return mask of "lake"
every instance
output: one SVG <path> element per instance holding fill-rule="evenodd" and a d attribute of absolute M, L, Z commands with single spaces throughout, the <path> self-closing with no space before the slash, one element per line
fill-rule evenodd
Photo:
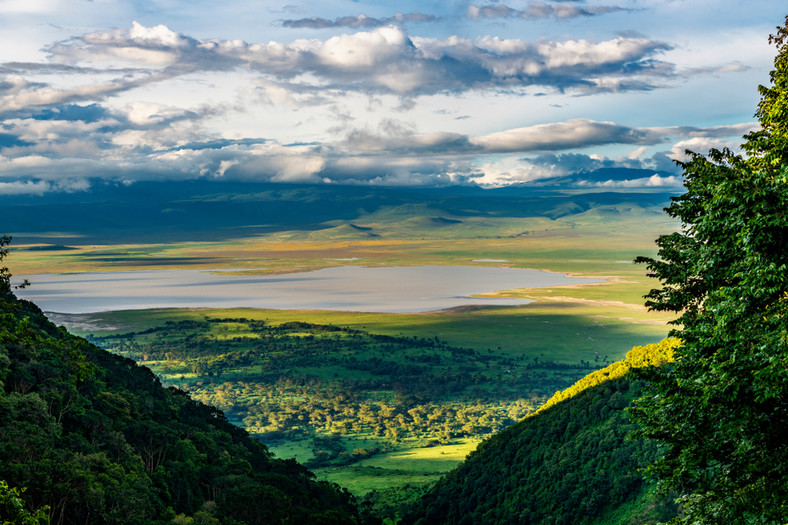
<path fill-rule="evenodd" d="M 204 307 L 219 308 L 242 307 L 273 309 L 312 309 L 394 313 L 431 311 L 466 305 L 522 305 L 531 301 L 524 299 L 492 299 L 478 298 L 471 295 L 511 289 L 602 282 L 601 279 L 578 278 L 538 270 L 473 266 L 436 266 L 380 267 L 342 266 L 306 272 L 280 275 L 263 275 L 240 273 L 236 270 L 163 270 L 100 272 L 65 274 L 42 274 L 16 277 L 30 279 L 31 287 L 16 291 L 18 297 L 34 301 L 43 311 L 65 313 L 86 313 L 102 311 L 172 307 Z"/>

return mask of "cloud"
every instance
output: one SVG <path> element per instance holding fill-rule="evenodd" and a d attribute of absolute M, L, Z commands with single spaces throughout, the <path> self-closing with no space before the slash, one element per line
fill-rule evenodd
<path fill-rule="evenodd" d="M 187 150 L 206 150 L 210 149 L 215 150 L 233 147 L 245 147 L 268 143 L 270 141 L 266 139 L 245 138 L 243 139 L 218 139 L 210 141 L 186 143 L 177 147 L 176 149 Z"/>
<path fill-rule="evenodd" d="M 200 40 L 174 32 L 164 26 L 145 27 L 135 21 L 130 29 L 91 33 L 52 45 L 47 50 L 52 64 L 94 69 L 107 66 L 109 72 L 123 66 L 138 73 L 132 78 L 114 79 L 98 85 L 82 86 L 81 91 L 52 93 L 50 103 L 63 103 L 73 100 L 86 100 L 91 96 L 98 98 L 136 87 L 196 72 L 245 70 L 258 73 L 275 85 L 319 91 L 336 90 L 409 96 L 483 89 L 506 90 L 534 86 L 583 92 L 655 89 L 663 79 L 673 77 L 673 66 L 654 58 L 671 46 L 641 37 L 620 37 L 598 42 L 576 40 L 527 42 L 523 40 L 485 37 L 472 40 L 455 36 L 444 39 L 410 37 L 402 28 L 390 25 L 321 40 L 297 40 L 288 44 L 275 42 L 249 44 L 239 40 Z M 18 90 L 33 96 L 35 88 L 22 86 Z"/>
<path fill-rule="evenodd" d="M 0 182 L 0 195 L 20 195 L 27 194 L 42 195 L 52 190 L 50 182 L 40 181 L 29 181 Z"/>
<path fill-rule="evenodd" d="M 705 127 L 683 126 L 661 127 L 653 127 L 648 129 L 653 132 L 664 135 L 674 135 L 693 138 L 711 138 L 734 137 L 742 137 L 747 134 L 760 128 L 760 124 L 756 122 L 746 122 L 737 124 L 721 126 Z"/>
<path fill-rule="evenodd" d="M 585 119 L 574 119 L 568 121 L 507 130 L 471 139 L 470 143 L 489 153 L 531 152 L 536 151 L 556 151 L 608 144 L 655 144 L 664 140 L 664 136 L 647 129 L 632 128 L 609 122 L 598 122 Z"/>
<path fill-rule="evenodd" d="M 671 175 L 667 176 L 662 176 L 656 173 L 648 177 L 619 180 L 610 179 L 602 181 L 597 181 L 579 180 L 574 185 L 581 188 L 598 188 L 621 189 L 648 188 L 677 188 L 683 185 L 683 180 L 679 177 Z"/>
<path fill-rule="evenodd" d="M 679 187 L 681 183 L 677 168 L 663 151 L 646 157 L 646 146 L 669 142 L 672 137 L 703 133 L 703 128 L 634 128 L 612 123 L 578 119 L 562 122 L 513 129 L 478 137 L 471 137 L 456 133 L 417 133 L 412 125 L 386 118 L 376 129 L 358 128 L 349 130 L 344 140 L 333 144 L 324 144 L 318 151 L 326 159 L 323 169 L 314 175 L 327 181 L 360 184 L 412 184 L 431 185 L 466 183 L 494 186 L 523 183 L 591 188 L 645 189 Z M 531 158 L 507 156 L 502 159 L 488 160 L 491 155 L 560 151 L 564 151 L 593 146 L 607 146 L 617 144 L 643 145 L 615 159 L 595 154 L 565 153 L 544 153 Z M 600 179 L 578 178 L 573 174 L 594 172 L 613 168 L 623 168 L 619 176 Z M 751 124 L 708 128 L 709 134 L 737 134 Z M 649 176 L 633 176 L 632 170 L 651 170 Z"/>
<path fill-rule="evenodd" d="M 56 180 L 83 177 L 106 177 L 133 180 L 149 178 L 187 179 L 198 177 L 221 177 L 226 179 L 301 182 L 331 182 L 361 184 L 405 184 L 436 185 L 458 183 L 497 185 L 539 180 L 612 167 L 621 167 L 676 172 L 669 159 L 683 148 L 722 144 L 728 136 L 752 129 L 749 124 L 707 128 L 690 127 L 636 128 L 615 123 L 578 119 L 511 129 L 476 137 L 450 131 L 420 133 L 414 124 L 384 117 L 377 125 L 348 127 L 332 141 L 284 144 L 268 137 L 231 139 L 210 132 L 200 122 L 212 109 L 185 110 L 159 104 L 135 103 L 109 111 L 83 106 L 45 113 L 47 118 L 17 118 L 4 120 L 9 145 L 1 150 L 0 175 Z M 585 148 L 619 145 L 635 146 L 618 159 L 575 153 L 556 153 Z M 660 144 L 673 149 L 646 157 L 646 147 Z M 540 154 L 530 159 L 515 156 L 525 154 Z M 101 118 L 74 119 L 82 114 Z M 505 161 L 491 159 L 508 154 Z"/>
<path fill-rule="evenodd" d="M 274 145 L 238 160 L 236 164 L 229 166 L 220 164 L 213 175 L 255 180 L 266 180 L 276 182 L 303 183 L 312 183 L 327 182 L 320 175 L 325 165 L 325 160 L 322 156 L 313 153 L 307 148 L 295 148 L 291 151 Z"/>
<path fill-rule="evenodd" d="M 548 174 L 552 177 L 560 177 L 576 173 L 590 172 L 605 168 L 619 167 L 640 168 L 644 167 L 642 161 L 631 161 L 629 162 L 621 160 L 617 161 L 603 156 L 574 153 L 565 153 L 563 154 L 544 154 L 521 160 L 541 169 L 543 173 Z"/>
<path fill-rule="evenodd" d="M 690 160 L 690 156 L 685 152 L 688 151 L 705 155 L 712 148 L 720 150 L 726 148 L 736 152 L 739 148 L 741 141 L 725 140 L 718 138 L 714 138 L 706 136 L 696 136 L 687 140 L 681 141 L 673 145 L 670 155 L 671 159 L 678 160 L 684 162 Z"/>
<path fill-rule="evenodd" d="M 564 4 L 549 4 L 541 2 L 532 2 L 524 9 L 515 9 L 503 4 L 489 4 L 482 6 L 469 5 L 467 9 L 467 16 L 472 19 L 486 18 L 490 19 L 503 18 L 542 19 L 552 17 L 559 19 L 566 19 L 595 16 L 620 11 L 630 11 L 626 8 L 615 6 L 598 6 L 582 7 Z"/>
<path fill-rule="evenodd" d="M 195 39 L 177 33 L 162 25 L 146 27 L 133 20 L 131 29 L 118 29 L 90 33 L 51 45 L 47 49 L 51 61 L 60 64 L 81 64 L 96 68 L 122 63 L 137 67 L 144 66 L 161 68 L 176 65 L 178 57 L 192 56 L 192 63 L 200 51 L 210 47 L 211 41 L 202 43 Z"/>
<path fill-rule="evenodd" d="M 680 147 L 722 143 L 753 128 L 751 124 L 705 128 L 684 126 L 647 128 L 587 119 L 577 119 L 513 128 L 475 136 L 450 128 L 419 132 L 416 125 L 386 117 L 371 125 L 381 100 L 398 100 L 399 110 L 411 116 L 423 97 L 453 96 L 471 91 L 516 94 L 554 91 L 575 94 L 654 89 L 677 77 L 674 65 L 657 59 L 671 46 L 636 34 L 597 41 L 578 39 L 528 41 L 514 38 L 412 37 L 401 27 L 387 25 L 323 39 L 300 39 L 288 43 L 194 38 L 161 25 L 147 27 L 135 22 L 129 28 L 94 32 L 50 45 L 46 62 L 5 64 L 0 73 L 0 109 L 3 127 L 0 134 L 0 177 L 13 178 L 6 191 L 58 191 L 58 181 L 100 176 L 120 179 L 220 177 L 226 179 L 373 184 L 419 184 L 482 183 L 491 185 L 540 180 L 565 174 L 573 162 L 577 171 L 614 166 L 639 168 L 664 167 Z M 250 101 L 268 103 L 274 112 L 322 105 L 322 119 L 334 108 L 359 101 L 358 93 L 367 98 L 367 115 L 338 111 L 342 121 L 325 140 L 313 132 L 277 140 L 274 136 L 250 136 L 248 131 L 220 131 L 228 115 L 242 113 Z M 231 76 L 239 87 L 237 100 L 185 108 L 172 92 L 186 85 L 195 90 L 216 81 L 215 90 L 224 90 L 223 79 Z M 631 153 L 615 159 L 558 153 L 576 149 L 625 145 Z M 153 85 L 173 80 L 167 87 L 170 103 L 141 101 L 151 99 L 126 93 L 135 89 L 150 95 Z M 664 151 L 648 157 L 646 148 L 665 143 Z M 316 118 L 314 111 L 293 120 Z M 42 179 L 52 183 L 47 189 L 39 183 Z M 522 155 L 540 155 L 533 159 L 521 159 Z M 38 183 L 20 183 L 23 177 Z"/>
<path fill-rule="evenodd" d="M 7 182 L 0 181 L 0 195 L 41 195 L 51 192 L 70 192 L 85 191 L 90 188 L 90 183 L 84 179 L 67 179 L 55 182 L 39 180 L 19 180 Z"/>
<path fill-rule="evenodd" d="M 383 155 L 376 156 L 338 156 L 328 158 L 320 174 L 323 180 L 336 183 L 349 184 L 403 186 L 438 186 L 468 183 L 470 176 L 478 172 L 471 162 L 447 156 L 434 156 L 430 157 Z"/>
<path fill-rule="evenodd" d="M 510 129 L 482 136 L 471 137 L 449 132 L 418 135 L 410 135 L 401 127 L 393 127 L 394 133 L 373 133 L 368 131 L 354 130 L 345 141 L 370 151 L 385 150 L 423 154 L 429 151 L 438 154 L 447 152 L 483 154 L 547 152 L 571 150 L 611 145 L 631 144 L 642 146 L 625 156 L 634 162 L 645 153 L 646 147 L 667 142 L 673 137 L 691 137 L 673 146 L 674 154 L 682 147 L 698 147 L 703 154 L 711 147 L 726 147 L 737 149 L 739 143 L 734 140 L 720 140 L 725 137 L 739 137 L 759 127 L 757 123 L 745 123 L 728 126 L 718 126 L 705 128 L 684 126 L 678 127 L 651 127 L 637 128 L 610 122 L 602 122 L 585 119 L 573 119 L 566 121 Z M 561 157 L 566 161 L 572 158 L 586 158 L 586 155 L 578 154 L 574 157 L 569 153 Z M 586 167 L 577 165 L 573 169 L 577 171 Z"/>
<path fill-rule="evenodd" d="M 201 126 L 201 120 L 215 111 L 210 107 L 191 110 L 150 103 L 133 103 L 111 110 L 102 107 L 67 105 L 36 112 L 32 115 L 3 119 L 3 128 L 17 139 L 5 145 L 0 158 L 0 176 L 18 176 L 57 180 L 78 177 L 119 177 L 130 171 L 145 171 L 172 178 L 188 178 L 200 175 L 198 170 L 188 175 L 188 170 L 203 167 L 163 157 L 167 152 L 181 148 L 219 148 L 258 143 L 256 139 L 210 142 L 211 135 Z"/>
<path fill-rule="evenodd" d="M 541 179 L 553 178 L 556 174 L 548 167 L 527 161 L 529 160 L 515 157 L 507 157 L 503 159 L 482 162 L 478 167 L 478 172 L 473 178 L 474 182 L 479 185 L 486 187 L 500 187 L 515 184 L 532 183 Z"/>
<path fill-rule="evenodd" d="M 338 150 L 352 152 L 359 154 L 386 154 L 413 155 L 453 153 L 470 151 L 474 149 L 467 136 L 461 134 L 449 132 L 437 132 L 418 134 L 413 128 L 393 119 L 384 119 L 375 131 L 368 128 L 358 128 L 350 130 L 343 141 L 336 146 Z"/>
<path fill-rule="evenodd" d="M 688 68 L 682 70 L 682 74 L 686 76 L 707 75 L 717 75 L 729 73 L 751 71 L 753 68 L 738 61 L 734 61 L 723 65 Z"/>
<path fill-rule="evenodd" d="M 653 59 L 656 55 L 671 48 L 667 44 L 643 38 L 620 37 L 600 42 L 581 40 L 554 41 L 544 40 L 532 43 L 517 39 L 503 39 L 496 37 L 483 37 L 473 41 L 453 37 L 447 40 L 413 39 L 414 43 L 425 57 L 442 65 L 442 82 L 453 89 L 476 87 L 516 88 L 526 86 L 550 87 L 558 91 L 573 90 L 582 93 L 655 89 L 662 80 L 673 76 L 673 65 Z"/>
<path fill-rule="evenodd" d="M 658 189 L 678 189 L 684 182 L 673 164 L 666 170 L 658 169 L 658 162 L 662 157 L 653 158 L 633 159 L 628 157 L 610 158 L 595 154 L 590 155 L 571 153 L 557 155 L 547 154 L 524 158 L 509 156 L 502 159 L 483 163 L 479 166 L 479 174 L 472 179 L 479 185 L 490 187 L 497 187 L 515 184 L 528 184 L 532 186 L 571 189 L 647 190 Z"/>
<path fill-rule="evenodd" d="M 376 129 L 365 128 L 350 128 L 343 140 L 331 146 L 338 151 L 369 155 L 391 153 L 400 155 L 487 154 L 550 152 L 611 145 L 628 144 L 648 146 L 666 142 L 673 135 L 677 135 L 680 128 L 635 128 L 610 122 L 602 122 L 585 119 L 574 119 L 566 121 L 510 129 L 481 136 L 473 137 L 454 132 L 417 133 L 415 128 L 397 120 L 388 118 L 381 121 Z M 701 128 L 694 128 L 694 132 L 701 133 Z"/>
<path fill-rule="evenodd" d="M 346 16 L 337 18 L 333 20 L 317 17 L 305 18 L 294 20 L 285 20 L 281 23 L 284 27 L 300 29 L 306 28 L 317 29 L 346 27 L 353 28 L 374 28 L 389 25 L 398 25 L 415 22 L 433 22 L 439 19 L 435 16 L 430 14 L 418 13 L 408 13 L 406 14 L 398 13 L 391 17 L 377 18 L 371 17 L 361 14 L 354 16 Z"/>
<path fill-rule="evenodd" d="M 23 111 L 30 111 L 40 108 L 64 105 L 84 101 L 99 101 L 113 95 L 151 83 L 159 82 L 172 77 L 170 73 L 165 73 L 146 74 L 140 77 L 132 78 L 126 77 L 97 82 L 93 82 L 71 87 L 60 88 L 41 82 L 31 82 L 20 76 L 14 76 L 6 77 L 0 84 L 0 114 L 11 114 Z"/>
<path fill-rule="evenodd" d="M 670 164 L 664 169 L 664 164 L 660 164 L 662 153 L 648 157 L 627 155 L 613 158 L 597 154 L 563 153 L 561 154 L 544 154 L 521 160 L 530 164 L 541 167 L 550 173 L 552 177 L 561 177 L 578 174 L 597 172 L 614 168 L 623 168 L 629 170 L 651 170 L 671 174 L 678 174 L 675 164 Z M 619 180 L 628 178 L 626 172 L 622 171 L 622 177 L 618 177 Z"/>
<path fill-rule="evenodd" d="M 645 146 L 641 146 L 627 155 L 627 159 L 634 160 L 639 158 L 645 153 L 647 149 Z"/>

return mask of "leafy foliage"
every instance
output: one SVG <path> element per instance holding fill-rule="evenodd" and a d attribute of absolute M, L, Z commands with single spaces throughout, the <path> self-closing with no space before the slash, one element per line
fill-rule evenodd
<path fill-rule="evenodd" d="M 771 40 L 779 46 L 770 88 L 760 87 L 762 99 L 757 112 L 763 128 L 747 136 L 743 147 L 750 155 L 746 160 L 727 151 L 712 150 L 707 158 L 696 154 L 683 165 L 687 193 L 674 199 L 666 213 L 683 221 L 684 231 L 658 238 L 659 259 L 639 258 L 664 285 L 647 294 L 647 307 L 679 313 L 673 333 L 683 341 L 672 366 L 647 370 L 650 387 L 633 412 L 645 436 L 658 439 L 667 445 L 665 454 L 649 470 L 667 489 L 679 492 L 685 510 L 678 522 L 697 523 L 788 523 L 788 326 L 785 319 L 788 308 L 788 57 L 788 16 L 785 24 Z"/>
<path fill-rule="evenodd" d="M 332 484 L 315 481 L 312 473 L 294 461 L 274 459 L 265 446 L 249 437 L 246 432 L 230 424 L 219 410 L 194 401 L 179 389 L 164 389 L 150 370 L 136 365 L 132 360 L 111 354 L 51 324 L 34 304 L 17 300 L 7 288 L 0 298 L 0 477 L 3 483 L 0 499 L 5 515 L 9 504 L 24 501 L 18 515 L 35 520 L 45 511 L 51 523 L 162 523 L 171 521 L 231 524 L 308 523 L 365 523 L 348 492 Z M 4 488 L 8 486 L 25 488 L 25 492 Z"/>
<path fill-rule="evenodd" d="M 0 521 L 4 525 L 42 525 L 48 523 L 48 507 L 43 507 L 34 512 L 30 512 L 25 506 L 24 501 L 21 496 L 24 489 L 21 490 L 15 487 L 9 487 L 6 481 L 0 480 Z"/>

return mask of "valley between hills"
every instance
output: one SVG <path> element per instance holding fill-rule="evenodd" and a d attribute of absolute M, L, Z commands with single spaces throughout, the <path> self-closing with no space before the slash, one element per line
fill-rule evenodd
<path fill-rule="evenodd" d="M 385 266 L 458 265 L 533 268 L 604 280 L 600 283 L 491 291 L 483 296 L 530 299 L 534 302 L 520 306 L 471 306 L 422 313 L 381 313 L 314 310 L 205 309 L 201 308 L 111 311 L 86 314 L 50 313 L 50 319 L 100 346 L 152 369 L 167 387 L 171 385 L 223 411 L 230 421 L 248 430 L 280 458 L 294 457 L 323 479 L 341 484 L 389 519 L 396 519 L 403 502 L 413 500 L 466 457 L 481 441 L 514 423 L 584 376 L 623 358 L 632 346 L 659 342 L 668 333 L 668 316 L 646 311 L 641 299 L 653 284 L 632 259 L 654 253 L 653 239 L 676 227 L 661 214 L 668 195 L 584 195 L 584 205 L 565 195 L 551 209 L 528 212 L 519 195 L 480 200 L 487 208 L 459 213 L 448 192 L 430 205 L 407 202 L 360 214 L 348 220 L 328 220 L 305 229 L 267 232 L 221 240 L 102 244 L 108 234 L 100 230 L 68 238 L 44 231 L 15 241 L 12 253 L 15 273 L 29 275 L 34 291 L 36 272 L 92 272 L 186 268 L 280 275 L 342 265 Z M 295 188 L 293 200 L 307 200 L 309 188 Z M 500 216 L 518 208 L 517 217 Z"/>

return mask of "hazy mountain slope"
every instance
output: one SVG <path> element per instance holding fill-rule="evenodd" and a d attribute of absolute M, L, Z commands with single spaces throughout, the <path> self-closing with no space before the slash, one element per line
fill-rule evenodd
<path fill-rule="evenodd" d="M 22 497 L 31 511 L 48 505 L 52 523 L 167 523 L 179 514 L 196 517 L 200 523 L 363 523 L 348 493 L 333 484 L 315 482 L 311 473 L 292 460 L 275 460 L 265 447 L 228 422 L 217 409 L 195 402 L 176 389 L 165 389 L 149 370 L 138 366 L 132 361 L 109 353 L 51 324 L 34 304 L 16 299 L 9 291 L 0 289 L 0 477 L 12 487 L 27 488 Z"/>
<path fill-rule="evenodd" d="M 411 509 L 401 524 L 458 524 L 548 523 L 553 524 L 614 523 L 631 524 L 653 523 L 675 516 L 675 507 L 667 501 L 656 499 L 638 471 L 659 455 L 655 443 L 627 438 L 634 427 L 624 409 L 641 393 L 640 383 L 625 375 L 590 387 L 582 386 L 540 413 L 506 429 L 483 443 L 456 469 L 447 475 Z M 596 379 L 585 384 L 597 383 Z"/>
<path fill-rule="evenodd" d="M 283 184 L 194 180 L 175 182 L 138 182 L 131 185 L 94 181 L 94 186 L 88 191 L 39 195 L 0 195 L 0 222 L 17 243 L 37 242 L 118 244 L 136 242 L 171 242 L 189 240 L 212 240 L 291 230 L 312 231 L 335 227 L 337 223 L 372 217 L 398 222 L 409 217 L 425 217 L 428 227 L 443 227 L 468 217 L 545 217 L 556 218 L 589 210 L 598 206 L 635 205 L 645 208 L 665 206 L 670 191 L 631 193 L 572 191 L 566 192 L 562 186 L 540 187 L 514 187 L 489 190 L 477 187 L 407 188 Z"/>

